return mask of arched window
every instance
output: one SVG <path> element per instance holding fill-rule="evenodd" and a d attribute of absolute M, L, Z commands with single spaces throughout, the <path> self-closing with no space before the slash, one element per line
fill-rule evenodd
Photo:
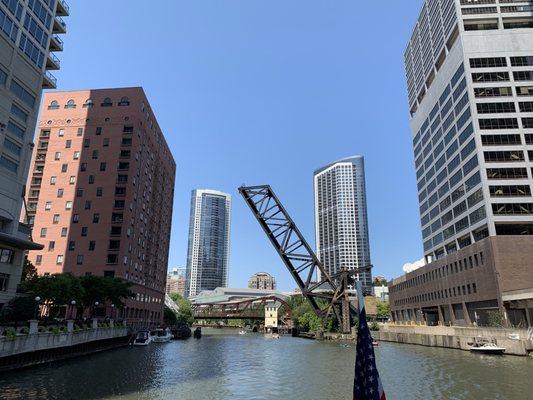
<path fill-rule="evenodd" d="M 87 99 L 83 106 L 85 108 L 90 108 L 94 106 L 94 103 L 92 99 Z"/>
<path fill-rule="evenodd" d="M 54 110 L 59 109 L 59 105 L 58 101 L 54 100 L 53 100 L 48 107 L 48 110 Z"/>
<path fill-rule="evenodd" d="M 123 96 L 118 104 L 120 106 L 129 106 L 130 104 L 129 98 L 125 96 L 124 97 Z"/>
<path fill-rule="evenodd" d="M 105 98 L 101 104 L 102 107 L 111 107 L 113 104 L 111 99 L 109 98 Z"/>
<path fill-rule="evenodd" d="M 72 109 L 76 108 L 76 105 L 75 101 L 71 99 L 70 101 L 69 99 L 65 106 L 66 109 Z"/>

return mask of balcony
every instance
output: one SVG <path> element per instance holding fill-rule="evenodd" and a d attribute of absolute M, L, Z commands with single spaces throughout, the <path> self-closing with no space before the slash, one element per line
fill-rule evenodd
<path fill-rule="evenodd" d="M 46 69 L 49 70 L 59 70 L 60 68 L 60 61 L 54 53 L 50 52 L 48 54 L 46 65 Z"/>
<path fill-rule="evenodd" d="M 49 50 L 52 51 L 56 52 L 63 51 L 63 42 L 59 36 L 57 35 L 52 35 L 51 37 L 50 46 Z"/>
<path fill-rule="evenodd" d="M 56 10 L 56 15 L 61 16 L 68 16 L 70 15 L 69 6 L 64 0 L 58 0 Z"/>
<path fill-rule="evenodd" d="M 43 80 L 42 87 L 45 89 L 56 89 L 57 87 L 57 79 L 48 71 L 47 70 L 43 76 Z"/>
<path fill-rule="evenodd" d="M 63 19 L 59 16 L 54 17 L 53 32 L 55 34 L 65 34 L 67 30 L 66 29 L 66 24 Z"/>

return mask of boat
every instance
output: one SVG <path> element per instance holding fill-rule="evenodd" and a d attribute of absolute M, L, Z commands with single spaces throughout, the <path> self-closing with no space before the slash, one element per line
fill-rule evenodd
<path fill-rule="evenodd" d="M 197 327 L 194 331 L 193 335 L 195 339 L 200 339 L 202 335 L 202 332 L 200 327 Z"/>
<path fill-rule="evenodd" d="M 484 343 L 482 344 L 474 344 L 470 349 L 471 352 L 474 352 L 486 354 L 491 354 L 500 355 L 504 354 L 506 348 L 497 346 L 496 344 L 492 343 Z"/>
<path fill-rule="evenodd" d="M 379 346 L 379 342 L 375 340 L 373 340 L 372 345 L 373 347 L 377 347 Z"/>
<path fill-rule="evenodd" d="M 151 336 L 151 340 L 155 343 L 163 343 L 171 341 L 172 335 L 169 329 L 168 328 L 166 329 L 159 329 L 155 330 L 153 334 Z"/>
<path fill-rule="evenodd" d="M 248 333 L 244 330 L 240 330 L 239 333 L 239 335 L 244 335 Z"/>
<path fill-rule="evenodd" d="M 136 346 L 146 346 L 150 344 L 152 340 L 152 338 L 149 331 L 146 331 L 142 330 L 144 331 L 139 331 L 136 335 L 135 340 L 134 338 L 133 345 Z"/>

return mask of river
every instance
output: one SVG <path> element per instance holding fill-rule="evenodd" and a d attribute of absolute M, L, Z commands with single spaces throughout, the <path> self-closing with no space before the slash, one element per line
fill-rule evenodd
<path fill-rule="evenodd" d="M 279 340 L 271 339 L 255 334 L 237 335 L 206 330 L 201 340 L 176 341 L 164 344 L 152 344 L 147 347 L 128 347 L 34 368 L 0 374 L 0 399 L 15 400 L 51 399 L 66 400 L 104 399 L 123 400 L 143 399 L 154 400 L 168 399 L 191 400 L 272 400 L 277 399 L 312 400 L 326 399 L 351 400 L 355 348 L 337 343 L 318 342 L 299 338 L 283 337 Z M 486 356 L 455 350 L 386 343 L 381 343 L 375 353 L 388 400 L 438 399 L 513 400 L 531 399 L 533 386 L 533 359 L 509 356 Z"/>

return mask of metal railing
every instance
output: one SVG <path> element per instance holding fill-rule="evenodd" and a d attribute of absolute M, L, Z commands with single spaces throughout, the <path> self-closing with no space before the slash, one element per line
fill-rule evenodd
<path fill-rule="evenodd" d="M 55 88 L 57 85 L 57 78 L 54 77 L 49 71 L 45 71 L 45 75 L 46 77 L 53 85 Z"/>

